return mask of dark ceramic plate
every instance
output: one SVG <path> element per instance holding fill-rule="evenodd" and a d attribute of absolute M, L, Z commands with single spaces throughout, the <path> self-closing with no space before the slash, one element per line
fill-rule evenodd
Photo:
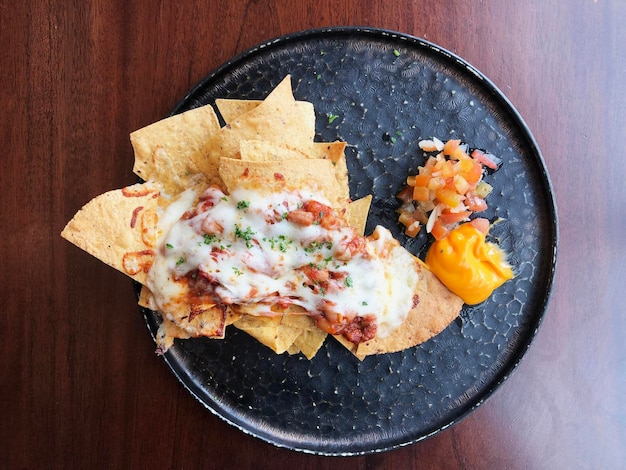
<path fill-rule="evenodd" d="M 315 454 L 350 455 L 382 451 L 422 440 L 454 424 L 476 408 L 498 388 L 522 358 L 536 332 L 546 308 L 554 274 L 557 237 L 556 211 L 548 176 L 536 142 L 514 108 L 486 77 L 461 59 L 431 43 L 399 33 L 361 28 L 334 28 L 297 33 L 269 41 L 238 56 L 207 76 L 173 109 L 175 114 L 223 98 L 262 99 L 286 74 L 291 74 L 295 98 L 313 102 L 317 113 L 316 141 L 346 140 L 352 198 L 374 195 L 367 233 L 378 223 L 388 227 L 412 253 L 423 256 L 429 242 L 425 235 L 407 240 L 396 220 L 396 194 L 407 177 L 425 159 L 416 142 L 426 137 L 460 138 L 472 147 L 486 149 L 502 158 L 503 166 L 485 179 L 496 188 L 489 198 L 488 219 L 503 218 L 490 232 L 508 253 L 517 275 L 477 307 L 464 307 L 461 316 L 436 338 L 403 352 L 366 358 L 361 363 L 330 337 L 311 362 L 302 356 L 277 355 L 242 332 L 230 328 L 224 341 L 197 339 L 177 342 L 163 358 L 180 381 L 207 409 L 247 433 L 278 446 Z M 143 311 L 150 331 L 154 334 L 160 321 L 154 312 Z"/>

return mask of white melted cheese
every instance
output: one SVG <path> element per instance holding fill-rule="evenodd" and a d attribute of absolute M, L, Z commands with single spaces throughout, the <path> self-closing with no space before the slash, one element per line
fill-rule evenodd
<path fill-rule="evenodd" d="M 162 216 L 159 228 L 163 234 L 156 257 L 148 277 L 148 285 L 160 309 L 167 314 L 168 307 L 184 298 L 186 285 L 180 281 L 188 273 L 198 270 L 212 283 L 216 303 L 245 305 L 247 314 L 272 315 L 271 305 L 279 298 L 319 316 L 322 305 L 331 305 L 334 311 L 350 316 L 372 315 L 376 318 L 378 338 L 386 336 L 404 321 L 413 304 L 412 288 L 418 280 L 412 256 L 401 248 L 386 229 L 379 227 L 365 249 L 354 256 L 345 256 L 346 245 L 357 235 L 350 226 L 329 230 L 318 224 L 302 226 L 287 219 L 287 214 L 302 207 L 303 202 L 311 199 L 329 205 L 322 197 L 291 192 L 260 194 L 251 190 L 237 189 L 227 196 L 217 189 L 209 189 L 209 198 L 215 205 L 191 218 L 180 218 L 192 206 L 197 193 L 185 193 L 169 206 Z M 333 274 L 325 289 L 315 289 L 303 271 L 312 266 Z"/>

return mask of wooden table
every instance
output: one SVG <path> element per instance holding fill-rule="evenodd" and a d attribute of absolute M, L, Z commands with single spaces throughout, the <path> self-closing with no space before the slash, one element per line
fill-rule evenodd
<path fill-rule="evenodd" d="M 278 1 L 240 2 L 187 2 L 65 1 L 1 2 L 0 55 L 3 166 L 0 172 L 2 237 L 2 313 L 0 413 L 0 468 L 618 468 L 626 463 L 626 385 L 625 310 L 621 299 L 626 281 L 626 251 L 622 246 L 626 225 L 626 159 L 624 150 L 626 113 L 626 4 L 618 0 L 530 0 L 521 2 L 459 0 L 455 2 L 322 0 L 313 3 Z M 560 218 L 559 262 L 553 294 L 542 327 L 520 366 L 489 401 L 460 423 L 429 439 L 385 453 L 353 457 L 312 456 L 275 447 L 242 433 L 201 408 L 153 353 L 154 347 L 135 304 L 130 281 L 60 238 L 60 230 L 78 208 L 95 195 L 135 182 L 128 133 L 166 115 L 195 83 L 226 60 L 254 45 L 296 30 L 333 25 L 363 25 L 391 29 L 421 37 L 456 53 L 487 75 L 520 111 L 539 144 L 552 179 Z"/>

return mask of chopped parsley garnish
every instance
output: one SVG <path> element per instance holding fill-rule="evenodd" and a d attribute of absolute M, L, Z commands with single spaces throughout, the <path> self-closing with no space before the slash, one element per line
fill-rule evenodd
<path fill-rule="evenodd" d="M 223 201 L 227 202 L 228 200 L 229 199 L 225 196 L 224 196 L 220 199 Z"/>
<path fill-rule="evenodd" d="M 242 200 L 237 203 L 237 209 L 241 209 L 240 210 L 248 208 L 250 206 L 250 202 L 248 201 Z"/>
<path fill-rule="evenodd" d="M 353 287 L 353 281 L 351 277 L 349 276 L 347 276 L 344 283 L 346 287 Z"/>
<path fill-rule="evenodd" d="M 328 113 L 328 123 L 331 124 L 340 116 L 336 115 L 335 115 L 331 113 Z"/>
<path fill-rule="evenodd" d="M 253 246 L 252 243 L 253 236 L 256 234 L 252 231 L 250 227 L 248 227 L 244 230 L 242 230 L 240 226 L 236 224 L 235 227 L 235 237 L 244 240 L 247 248 L 251 248 Z"/>
<path fill-rule="evenodd" d="M 401 56 L 400 55 L 400 54 L 399 50 L 395 49 L 393 51 L 393 55 L 397 57 Z"/>
<path fill-rule="evenodd" d="M 185 259 L 182 257 L 180 257 L 176 262 L 176 266 L 179 266 L 185 262 Z"/>
<path fill-rule="evenodd" d="M 243 271 L 239 268 L 238 267 L 234 267 L 232 268 L 235 274 L 239 276 L 243 275 Z"/>
<path fill-rule="evenodd" d="M 203 240 L 204 244 L 210 244 L 218 240 L 218 239 L 217 235 L 213 234 L 205 234 L 207 233 L 203 234 Z"/>
<path fill-rule="evenodd" d="M 310 253 L 314 252 L 314 251 L 323 249 L 324 247 L 328 249 L 332 249 L 332 242 L 328 241 L 329 242 L 324 242 L 312 241 L 308 246 L 304 248 L 305 252 Z"/>
<path fill-rule="evenodd" d="M 173 248 L 173 245 L 169 243 L 166 243 L 166 248 L 171 249 Z"/>
<path fill-rule="evenodd" d="M 262 239 L 270 244 L 272 250 L 277 249 L 282 252 L 286 252 L 288 247 L 294 242 L 285 235 L 280 235 L 270 238 L 264 238 Z"/>
<path fill-rule="evenodd" d="M 369 304 L 365 301 L 363 301 L 362 304 L 363 306 L 367 306 Z"/>

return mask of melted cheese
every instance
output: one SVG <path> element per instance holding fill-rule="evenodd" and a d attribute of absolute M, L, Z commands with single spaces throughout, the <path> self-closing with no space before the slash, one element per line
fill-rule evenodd
<path fill-rule="evenodd" d="M 184 301 L 189 289 L 183 278 L 196 271 L 210 282 L 215 303 L 245 306 L 247 314 L 274 315 L 273 306 L 278 303 L 296 306 L 315 316 L 375 316 L 379 338 L 386 336 L 403 322 L 412 307 L 412 288 L 418 280 L 413 257 L 397 243 L 386 229 L 379 227 L 363 249 L 354 254 L 350 250 L 350 245 L 358 236 L 353 228 L 346 226 L 330 229 L 318 224 L 302 225 L 289 220 L 287 214 L 298 209 L 314 196 L 291 192 L 262 194 L 244 189 L 237 189 L 227 196 L 218 189 L 212 187 L 204 193 L 205 206 L 190 218 L 181 217 L 192 205 L 195 193 L 190 192 L 169 207 L 161 218 L 163 235 L 156 258 L 148 277 L 148 285 L 159 308 L 166 313 Z M 324 281 L 318 285 L 310 272 L 324 275 Z M 313 200 L 330 205 L 317 195 Z"/>

